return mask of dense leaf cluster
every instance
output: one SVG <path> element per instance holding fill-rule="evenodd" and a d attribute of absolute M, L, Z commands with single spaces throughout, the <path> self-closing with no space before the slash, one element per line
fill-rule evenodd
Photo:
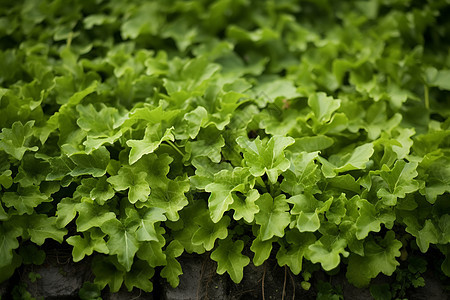
<path fill-rule="evenodd" d="M 442 271 L 450 277 L 450 25 L 448 0 L 290 1 L 219 0 L 215 1 L 67 1 L 21 1 L 1 1 L 0 36 L 0 281 L 7 279 L 26 258 L 20 251 L 31 244 L 41 246 L 48 239 L 72 245 L 74 262 L 96 253 L 92 266 L 98 288 L 116 291 L 123 286 L 151 291 L 154 268 L 162 267 L 160 274 L 176 287 L 182 270 L 177 258 L 183 253 L 210 253 L 220 274 L 227 272 L 238 283 L 251 259 L 259 266 L 273 253 L 281 266 L 287 265 L 294 274 L 299 274 L 306 260 L 328 271 L 346 264 L 347 279 L 356 286 L 365 286 L 380 273 L 391 275 L 408 252 L 415 247 L 424 253 L 432 247 L 443 253 Z"/>

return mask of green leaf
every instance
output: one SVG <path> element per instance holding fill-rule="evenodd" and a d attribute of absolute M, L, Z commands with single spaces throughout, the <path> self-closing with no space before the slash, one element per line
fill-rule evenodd
<path fill-rule="evenodd" d="M 199 157 L 192 160 L 192 165 L 196 168 L 195 175 L 190 177 L 190 182 L 192 186 L 198 189 L 204 189 L 209 184 L 214 182 L 214 175 L 222 170 L 227 170 L 232 171 L 231 165 L 227 163 L 223 163 L 217 164 L 212 162 L 209 158 L 205 157 Z"/>
<path fill-rule="evenodd" d="M 419 165 L 418 169 L 419 177 L 423 171 L 426 177 L 425 186 L 420 186 L 420 193 L 426 196 L 428 202 L 432 204 L 436 202 L 438 196 L 450 191 L 450 159 L 444 156 L 440 156 L 436 157 L 430 154 L 425 156 L 425 157 Z"/>
<path fill-rule="evenodd" d="M 255 216 L 255 220 L 256 224 L 261 225 L 260 232 L 261 240 L 264 241 L 271 239 L 273 236 L 284 237 L 284 230 L 289 224 L 290 220 L 290 216 L 288 212 L 289 208 L 285 195 L 280 195 L 274 198 L 269 194 L 267 193 L 260 196 L 260 197 L 256 202 L 260 210 Z"/>
<path fill-rule="evenodd" d="M 13 254 L 14 254 L 13 250 L 19 248 L 19 243 L 17 239 L 21 234 L 22 232 L 21 228 L 16 226 L 10 226 L 6 224 L 1 224 L 0 227 L 0 268 L 6 267 L 13 262 Z"/>
<path fill-rule="evenodd" d="M 312 152 L 324 150 L 330 147 L 334 144 L 334 140 L 331 138 L 324 135 L 318 135 L 314 136 L 307 136 L 295 139 L 295 143 L 288 148 L 290 151 L 295 152 Z"/>
<path fill-rule="evenodd" d="M 35 121 L 29 121 L 24 125 L 19 121 L 14 122 L 11 129 L 3 128 L 0 134 L 0 148 L 18 160 L 21 160 L 23 156 L 26 151 L 35 151 L 39 150 L 37 146 L 31 146 L 32 139 L 33 133 L 33 128 Z"/>
<path fill-rule="evenodd" d="M 89 202 L 85 201 L 77 205 L 75 209 L 78 211 L 79 215 L 76 221 L 78 231 L 83 232 L 88 230 L 94 227 L 101 227 L 106 221 L 114 220 L 116 217 L 115 213 L 110 211 L 110 209 L 106 206 L 100 206 L 94 203 Z"/>
<path fill-rule="evenodd" d="M 164 228 L 160 227 L 156 227 L 156 231 L 157 241 L 149 241 L 141 242 L 139 249 L 137 253 L 137 257 L 142 260 L 145 260 L 150 266 L 154 268 L 154 267 L 166 265 L 166 255 L 163 251 L 163 248 L 166 242 L 162 234 L 166 233 L 165 232 Z"/>
<path fill-rule="evenodd" d="M 289 170 L 284 173 L 283 177 L 284 177 L 283 181 L 281 185 L 281 189 L 291 195 L 296 195 L 301 193 L 304 191 L 308 191 L 311 193 L 316 193 L 320 192 L 317 186 L 318 181 L 321 179 L 321 173 L 315 161 L 318 157 L 318 152 L 314 152 L 310 153 L 303 152 L 291 158 L 291 164 Z"/>
<path fill-rule="evenodd" d="M 53 157 L 49 158 L 49 162 L 51 167 L 51 172 L 47 175 L 46 180 L 52 181 L 55 180 L 62 180 L 65 176 L 70 175 L 74 168 L 75 168 L 75 164 L 74 163 L 71 159 L 64 155 L 59 156 L 61 157 Z"/>
<path fill-rule="evenodd" d="M 375 300 L 387 300 L 392 299 L 392 293 L 391 293 L 389 284 L 377 284 L 375 285 L 371 285 L 370 288 L 370 292 L 372 296 Z"/>
<path fill-rule="evenodd" d="M 323 202 L 316 200 L 314 196 L 310 194 L 304 193 L 306 194 L 300 194 L 292 197 L 287 200 L 290 203 L 294 204 L 294 206 L 291 210 L 291 215 L 297 215 L 296 220 L 296 225 L 297 229 L 301 232 L 313 232 L 319 229 L 320 225 L 319 213 L 326 206 Z M 327 203 L 331 205 L 331 201 Z"/>
<path fill-rule="evenodd" d="M 396 218 L 395 213 L 391 210 L 384 210 L 381 208 L 376 206 L 364 199 L 360 199 L 357 203 L 359 210 L 359 216 L 356 221 L 356 235 L 357 239 L 361 240 L 367 237 L 370 231 L 379 232 L 381 229 L 381 224 L 385 224 L 389 227 L 391 227 Z"/>
<path fill-rule="evenodd" d="M 152 187 L 152 191 L 149 197 L 148 203 L 144 205 L 146 205 L 163 209 L 168 219 L 172 221 L 175 221 L 179 219 L 179 215 L 178 212 L 184 208 L 188 203 L 188 201 L 185 195 L 189 190 L 189 182 L 184 178 L 177 178 L 174 180 L 167 180 L 163 185 L 159 185 L 155 187 Z"/>
<path fill-rule="evenodd" d="M 99 205 L 103 205 L 108 200 L 112 198 L 115 194 L 114 190 L 111 186 L 107 181 L 107 177 L 103 176 L 97 181 L 95 187 L 91 190 L 90 194 L 90 198 L 96 201 Z"/>
<path fill-rule="evenodd" d="M 323 123 L 328 122 L 331 118 L 332 114 L 339 108 L 341 104 L 341 100 L 337 99 L 333 99 L 332 97 L 328 97 L 325 93 L 319 92 L 321 93 L 316 93 L 312 95 L 308 98 L 308 104 L 311 108 L 318 122 Z"/>
<path fill-rule="evenodd" d="M 64 198 L 57 204 L 56 219 L 56 224 L 59 228 L 63 228 L 67 226 L 76 216 L 78 208 L 77 206 L 81 203 L 76 199 L 72 198 Z"/>
<path fill-rule="evenodd" d="M 110 152 L 103 146 L 98 149 L 94 151 L 89 155 L 82 153 L 76 153 L 70 156 L 70 159 L 73 163 L 75 165 L 72 170 L 64 175 L 70 175 L 74 177 L 85 175 L 91 175 L 94 177 L 100 177 L 106 174 L 106 168 L 109 162 L 110 158 Z M 58 168 L 60 164 L 64 163 L 68 160 L 60 158 L 64 161 L 57 165 L 51 167 L 54 169 Z"/>
<path fill-rule="evenodd" d="M 437 87 L 442 90 L 450 90 L 450 70 L 448 69 L 437 70 L 437 69 L 433 67 L 430 67 L 425 70 L 425 78 L 429 85 Z"/>
<path fill-rule="evenodd" d="M 264 241 L 261 240 L 261 236 L 259 233 L 253 240 L 252 245 L 250 248 L 254 253 L 253 262 L 255 266 L 259 266 L 263 264 L 269 257 L 271 253 L 272 249 L 272 245 L 276 238 L 274 238 Z"/>
<path fill-rule="evenodd" d="M 11 170 L 5 170 L 1 173 L 0 174 L 0 185 L 4 187 L 3 188 L 7 189 L 12 186 L 13 181 L 12 176 L 11 178 L 12 172 Z"/>
<path fill-rule="evenodd" d="M 20 215 L 26 214 L 30 215 L 34 212 L 34 208 L 40 204 L 44 202 L 51 202 L 52 200 L 47 195 L 40 193 L 39 188 L 35 186 L 28 187 L 18 187 L 17 192 L 7 192 L 3 194 L 2 202 L 8 207 L 14 207 Z"/>
<path fill-rule="evenodd" d="M 9 219 L 9 216 L 5 211 L 2 204 L 1 203 L 0 201 L 0 221 L 5 221 Z"/>
<path fill-rule="evenodd" d="M 136 230 L 138 225 L 135 221 L 130 224 L 124 224 L 120 221 L 114 218 L 104 222 L 101 226 L 101 230 L 107 234 L 108 236 L 107 246 L 110 254 L 117 255 L 118 262 L 124 267 L 128 273 L 131 269 L 131 265 L 133 264 L 133 260 L 136 253 L 139 248 L 139 243 L 136 237 Z"/>
<path fill-rule="evenodd" d="M 116 191 L 120 191 L 124 190 L 129 189 L 128 196 L 129 201 L 134 204 L 138 201 L 146 202 L 150 193 L 150 187 L 146 180 L 148 174 L 144 172 L 134 172 L 133 168 L 127 167 L 123 167 L 119 170 L 118 175 L 116 175 L 108 178 L 107 180 L 113 187 Z"/>
<path fill-rule="evenodd" d="M 340 261 L 340 254 L 344 257 L 348 257 L 349 253 L 345 249 L 347 245 L 347 240 L 333 236 L 328 235 L 324 235 L 318 240 L 313 244 L 308 247 L 307 257 L 311 262 L 316 263 L 321 262 L 322 267 L 325 271 L 329 271 L 335 268 L 339 265 Z"/>
<path fill-rule="evenodd" d="M 192 235 L 192 243 L 195 245 L 203 245 L 206 251 L 213 250 L 216 239 L 225 239 L 228 235 L 228 230 L 227 228 L 230 223 L 230 219 L 228 216 L 224 216 L 219 222 L 215 223 L 210 218 L 208 211 L 202 211 L 196 219 L 195 217 L 195 221 L 199 226 L 198 230 Z"/>
<path fill-rule="evenodd" d="M 84 232 L 83 237 L 78 235 L 69 237 L 66 240 L 68 244 L 73 246 L 72 255 L 74 262 L 78 262 L 82 260 L 86 256 L 90 256 L 95 251 L 101 253 L 108 254 L 109 250 L 103 237 L 98 237 L 89 233 L 90 232 Z"/>
<path fill-rule="evenodd" d="M 18 183 L 23 187 L 29 187 L 33 185 L 38 186 L 41 182 L 45 180 L 46 177 L 49 172 L 49 165 L 45 162 L 36 158 L 35 158 L 34 154 L 25 154 L 22 159 L 18 174 L 15 177 L 13 182 Z"/>
<path fill-rule="evenodd" d="M 131 292 L 133 289 L 135 287 L 146 292 L 151 292 L 153 289 L 153 285 L 150 280 L 153 276 L 155 272 L 153 268 L 149 267 L 147 262 L 141 260 L 137 260 L 133 265 L 131 271 L 126 273 L 124 282 L 129 292 Z"/>
<path fill-rule="evenodd" d="M 334 223 L 338 226 L 340 224 L 342 219 L 345 218 L 346 214 L 347 211 L 345 207 L 348 200 L 343 192 L 339 197 L 333 199 L 333 201 L 330 207 L 326 212 L 326 217 L 329 221 Z"/>
<path fill-rule="evenodd" d="M 210 192 L 211 194 L 208 201 L 208 204 L 212 221 L 215 223 L 219 222 L 225 211 L 229 210 L 229 205 L 233 203 L 232 193 L 238 191 L 244 193 L 246 184 L 249 176 L 248 169 L 239 167 L 232 170 L 223 170 L 217 173 L 214 177 L 214 182 L 209 184 L 205 187 L 205 191 Z"/>
<path fill-rule="evenodd" d="M 395 205 L 397 202 L 397 198 L 404 198 L 406 194 L 414 192 L 419 189 L 419 183 L 414 179 L 418 174 L 416 170 L 418 164 L 413 162 L 407 163 L 403 160 L 400 160 L 395 163 L 393 170 L 388 169 L 386 166 L 383 166 L 380 174 L 384 181 L 387 183 L 388 187 L 379 189 L 377 193 L 378 196 L 381 197 L 386 205 Z"/>
<path fill-rule="evenodd" d="M 284 151 L 285 148 L 294 143 L 294 139 L 290 137 L 273 136 L 269 141 L 261 141 L 258 136 L 254 141 L 249 141 L 242 137 L 237 138 L 237 142 L 242 149 L 244 149 L 244 159 L 247 166 L 250 167 L 250 173 L 257 178 L 267 173 L 269 180 L 273 185 L 277 180 L 279 175 L 288 169 L 290 165 L 289 160 L 285 158 Z"/>
<path fill-rule="evenodd" d="M 164 215 L 164 210 L 160 208 L 150 208 L 142 217 L 139 221 L 139 226 L 136 232 L 136 236 L 138 241 L 158 241 L 159 237 L 157 232 L 155 228 L 155 224 L 162 221 L 166 221 L 168 219 Z"/>
<path fill-rule="evenodd" d="M 116 129 L 123 123 L 124 119 L 119 113 L 117 109 L 112 107 L 107 107 L 103 105 L 99 112 L 90 104 L 87 106 L 78 105 L 76 108 L 80 116 L 77 120 L 77 125 L 87 133 L 87 140 L 83 143 L 86 147 L 87 154 L 99 148 L 104 144 L 112 144 L 122 136 L 122 132 Z"/>
<path fill-rule="evenodd" d="M 425 221 L 423 226 L 420 225 L 417 218 L 413 215 L 412 215 L 405 218 L 404 221 L 407 226 L 405 230 L 409 233 L 416 237 L 416 242 L 421 252 L 426 253 L 428 250 L 430 244 L 437 244 L 439 240 L 440 232 L 429 218 Z M 441 232 L 444 233 L 444 231 Z"/>
<path fill-rule="evenodd" d="M 63 237 L 67 234 L 68 230 L 64 228 L 58 228 L 56 225 L 56 217 L 49 217 L 43 214 L 35 214 L 27 217 L 27 231 L 31 238 L 31 241 L 38 245 L 42 245 L 47 238 L 50 238 L 61 243 L 63 242 Z"/>
<path fill-rule="evenodd" d="M 281 247 L 278 252 L 276 256 L 279 266 L 287 265 L 294 274 L 297 275 L 301 272 L 302 268 L 302 264 L 303 258 L 308 250 L 308 247 L 313 244 L 316 240 L 315 236 L 311 233 L 301 233 L 296 230 L 292 230 L 286 233 L 286 239 L 289 244 L 289 248 Z"/>
<path fill-rule="evenodd" d="M 166 256 L 167 262 L 166 266 L 162 269 L 160 273 L 162 277 L 167 279 L 167 280 L 173 288 L 177 287 L 179 283 L 179 277 L 182 273 L 181 265 L 179 263 L 175 258 L 178 257 L 183 253 L 184 249 L 180 242 L 174 240 L 167 246 L 166 251 Z"/>
<path fill-rule="evenodd" d="M 185 147 L 186 153 L 186 159 L 198 159 L 204 157 L 208 157 L 211 161 L 215 163 L 219 163 L 221 159 L 221 150 L 225 145 L 225 141 L 223 137 L 220 133 L 216 128 L 212 126 L 208 126 L 200 131 L 195 141 L 191 141 L 187 142 Z"/>
<path fill-rule="evenodd" d="M 129 140 L 125 143 L 131 148 L 129 159 L 129 164 L 131 165 L 138 161 L 142 156 L 147 154 L 152 153 L 156 150 L 163 141 L 174 141 L 174 137 L 172 133 L 172 128 L 168 128 L 163 132 L 162 128 L 160 123 L 156 124 L 148 125 L 145 130 L 144 138 L 141 140 Z"/>
<path fill-rule="evenodd" d="M 256 189 L 251 189 L 253 190 L 248 191 L 247 195 L 244 200 L 243 198 L 236 194 L 233 195 L 233 202 L 229 208 L 234 210 L 234 213 L 233 217 L 235 220 L 239 220 L 243 218 L 246 222 L 250 223 L 253 222 L 255 214 L 259 212 L 260 208 L 256 205 L 255 201 L 259 199 L 260 195 Z"/>
<path fill-rule="evenodd" d="M 118 292 L 123 283 L 124 277 L 126 273 L 121 266 L 117 261 L 116 257 L 112 256 L 105 257 L 103 256 L 95 256 L 95 257 L 92 263 L 92 270 L 95 276 L 94 283 L 99 285 L 102 290 L 107 284 L 109 287 L 112 293 Z"/>
<path fill-rule="evenodd" d="M 79 296 L 81 300 L 102 300 L 101 295 L 101 289 L 99 285 L 86 281 L 85 281 L 82 286 L 78 293 L 78 297 Z"/>
<path fill-rule="evenodd" d="M 196 138 L 200 131 L 201 126 L 205 125 L 206 119 L 207 121 L 208 114 L 207 110 L 203 106 L 198 106 L 193 110 L 189 112 L 184 115 L 183 120 L 180 126 L 176 127 L 174 134 L 177 139 L 188 139 L 188 137 L 192 139 Z"/>
<path fill-rule="evenodd" d="M 358 287 L 362 287 L 368 285 L 371 279 L 376 277 L 380 272 L 390 277 L 399 264 L 395 258 L 401 255 L 399 250 L 402 246 L 401 242 L 395 239 L 395 235 L 393 231 L 388 231 L 383 240 L 379 243 L 377 243 L 373 240 L 368 240 L 364 246 L 364 256 L 353 254 L 350 255 L 346 276 L 351 283 Z"/>
<path fill-rule="evenodd" d="M 157 3 L 146 3 L 146 4 L 136 7 L 127 13 L 127 17 L 126 21 L 122 23 L 120 29 L 121 35 L 123 39 L 133 39 L 137 38 L 140 34 L 156 34 L 160 26 L 164 19 L 162 17 L 163 15 L 159 13 L 159 11 Z"/>
<path fill-rule="evenodd" d="M 368 143 L 357 147 L 351 152 L 347 151 L 343 152 L 339 154 L 330 156 L 329 161 L 319 156 L 319 160 L 322 164 L 322 171 L 326 178 L 334 177 L 339 173 L 350 171 L 352 170 L 365 169 L 367 164 L 372 156 L 374 152 L 374 147 L 372 143 Z"/>
<path fill-rule="evenodd" d="M 288 99 L 297 97 L 299 95 L 296 90 L 296 88 L 292 81 L 285 79 L 281 79 L 270 80 L 260 83 L 254 90 L 255 95 L 260 99 L 259 103 L 258 103 L 260 107 L 264 107 L 266 102 L 272 102 L 279 97 L 283 97 Z"/>
<path fill-rule="evenodd" d="M 243 271 L 244 267 L 248 265 L 251 260 L 246 256 L 241 253 L 243 249 L 244 245 L 243 240 L 238 240 L 234 242 L 229 238 L 224 240 L 220 240 L 217 248 L 211 254 L 211 259 L 218 263 L 217 270 L 218 274 L 228 273 L 233 282 L 238 283 L 242 280 L 243 276 Z"/>

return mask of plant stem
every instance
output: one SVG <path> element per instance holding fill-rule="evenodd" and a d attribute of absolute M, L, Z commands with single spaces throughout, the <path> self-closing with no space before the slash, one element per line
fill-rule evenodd
<path fill-rule="evenodd" d="M 184 153 L 171 141 L 169 140 L 165 142 L 167 142 L 167 144 L 168 144 L 177 152 L 182 156 L 184 157 Z"/>
<path fill-rule="evenodd" d="M 425 106 L 428 110 L 429 108 L 429 87 L 426 85 L 425 84 L 424 90 Z"/>

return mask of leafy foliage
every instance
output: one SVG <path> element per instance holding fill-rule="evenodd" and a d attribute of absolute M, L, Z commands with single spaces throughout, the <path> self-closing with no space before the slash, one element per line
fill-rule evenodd
<path fill-rule="evenodd" d="M 113 293 L 123 286 L 151 291 L 155 268 L 175 288 L 183 271 L 177 258 L 184 253 L 208 253 L 217 263 L 217 273 L 228 273 L 234 282 L 240 282 L 250 259 L 259 267 L 271 256 L 294 273 L 308 278 L 305 264 L 333 272 L 346 263 L 347 279 L 356 286 L 365 286 L 380 273 L 390 276 L 398 269 L 400 258 L 411 249 L 442 254 L 438 259 L 444 275 L 450 276 L 450 106 L 450 75 L 448 1 L 306 1 L 147 1 L 42 1 L 18 1 L 4 4 L 0 27 L 0 248 L 0 281 L 7 280 L 22 263 L 29 263 L 26 252 L 30 244 L 41 247 L 50 239 L 71 245 L 74 262 L 92 255 L 95 280 L 80 291 L 80 297 L 96 299 L 107 285 Z M 370 289 L 378 298 L 388 293 L 382 287 Z M 338 295 L 325 284 L 323 296 Z M 414 285 L 422 285 L 418 274 Z"/>

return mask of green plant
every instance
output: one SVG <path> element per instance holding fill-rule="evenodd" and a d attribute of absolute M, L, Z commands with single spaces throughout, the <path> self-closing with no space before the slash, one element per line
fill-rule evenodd
<path fill-rule="evenodd" d="M 184 253 L 210 253 L 220 274 L 227 272 L 233 281 L 238 283 L 251 259 L 256 266 L 262 265 L 278 243 L 275 255 L 280 266 L 288 266 L 294 275 L 302 272 L 304 260 L 331 272 L 345 263 L 349 282 L 359 287 L 366 286 L 379 274 L 394 275 L 401 254 L 403 231 L 409 233 L 423 254 L 432 248 L 442 252 L 442 273 L 450 276 L 450 211 L 448 199 L 450 188 L 450 111 L 449 102 L 450 62 L 448 48 L 450 25 L 441 12 L 448 9 L 448 1 L 317 1 L 266 1 L 262 3 L 246 0 L 192 1 L 36 1 L 3 3 L 0 25 L 0 223 L 0 282 L 9 278 L 22 263 L 36 263 L 25 256 L 27 244 L 40 247 L 49 239 L 72 245 L 75 263 L 95 254 L 92 265 L 95 281 L 81 290 L 82 297 L 98 297 L 97 291 L 108 286 L 113 293 L 123 286 L 151 291 L 155 268 L 162 267 L 160 275 L 177 287 L 182 270 L 177 258 Z M 419 277 L 405 277 L 415 285 L 421 285 Z M 252 258 L 242 253 L 244 248 L 252 250 Z M 310 277 L 303 272 L 305 289 Z"/>

